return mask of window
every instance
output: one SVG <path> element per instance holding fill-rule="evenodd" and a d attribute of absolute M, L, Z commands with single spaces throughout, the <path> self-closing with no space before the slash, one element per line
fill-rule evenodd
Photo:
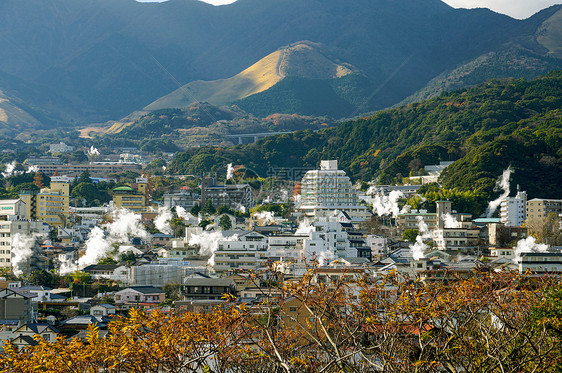
<path fill-rule="evenodd" d="M 290 306 L 289 308 L 289 312 L 295 312 L 297 311 L 297 307 L 295 306 Z"/>

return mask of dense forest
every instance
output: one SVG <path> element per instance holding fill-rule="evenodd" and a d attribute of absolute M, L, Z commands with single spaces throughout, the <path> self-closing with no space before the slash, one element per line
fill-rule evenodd
<path fill-rule="evenodd" d="M 560 110 L 562 106 L 562 71 L 557 71 L 530 81 L 523 79 L 492 80 L 474 87 L 443 94 L 430 100 L 376 113 L 372 116 L 343 123 L 335 127 L 315 132 L 310 130 L 265 138 L 253 144 L 231 147 L 205 147 L 189 150 L 176 156 L 168 170 L 173 173 L 198 174 L 206 172 L 224 172 L 228 163 L 243 165 L 264 176 L 269 167 L 317 167 L 321 159 L 338 159 L 340 166 L 356 181 L 376 180 L 381 183 L 400 182 L 404 177 L 428 164 L 434 164 L 440 161 L 456 161 L 441 178 L 445 186 L 466 190 L 477 188 L 486 195 L 493 194 L 495 180 L 510 163 L 514 171 L 514 180 L 533 196 L 548 194 L 552 197 L 561 196 L 562 154 Z"/>

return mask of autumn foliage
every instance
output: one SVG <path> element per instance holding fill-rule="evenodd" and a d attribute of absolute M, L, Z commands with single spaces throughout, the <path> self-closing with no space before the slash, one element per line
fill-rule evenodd
<path fill-rule="evenodd" d="M 338 279 L 320 278 L 314 269 L 297 281 L 284 281 L 278 277 L 270 281 L 259 304 L 240 304 L 231 296 L 226 306 L 205 314 L 182 312 L 168 314 L 158 311 L 131 310 L 128 317 L 118 318 L 109 325 L 108 334 L 101 338 L 99 329 L 90 325 L 86 340 L 74 339 L 48 342 L 39 337 L 37 346 L 21 348 L 7 343 L 0 361 L 0 367 L 11 372 L 345 372 L 556 372 L 562 368 L 561 326 L 562 308 L 562 287 L 558 279 L 549 277 L 537 278 L 513 274 L 475 273 L 467 277 L 426 283 L 394 275 L 376 280 L 371 277 L 343 276 Z M 257 282 L 264 279 L 263 274 L 253 274 L 252 278 Z"/>

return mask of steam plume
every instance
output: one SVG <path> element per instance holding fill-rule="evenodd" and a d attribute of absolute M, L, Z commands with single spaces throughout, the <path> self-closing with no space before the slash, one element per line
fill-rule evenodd
<path fill-rule="evenodd" d="M 416 237 L 416 242 L 412 245 L 409 246 L 412 251 L 413 259 L 418 260 L 425 257 L 424 251 L 429 247 L 422 241 L 425 239 L 431 237 L 431 234 L 426 223 L 424 221 L 422 216 L 417 216 L 419 234 Z"/>
<path fill-rule="evenodd" d="M 537 244 L 535 237 L 529 236 L 526 238 L 518 241 L 516 247 L 514 251 L 514 262 L 518 263 L 521 253 L 530 252 L 545 252 L 549 250 L 549 246 L 545 244 Z"/>
<path fill-rule="evenodd" d="M 504 170 L 501 177 L 496 184 L 496 188 L 500 188 L 504 191 L 498 198 L 490 202 L 489 203 L 486 213 L 486 215 L 489 219 L 493 215 L 497 208 L 501 203 L 501 201 L 508 197 L 510 192 L 510 178 L 512 170 L 510 165 L 506 170 Z"/>
<path fill-rule="evenodd" d="M 87 155 L 90 156 L 99 156 L 100 154 L 99 150 L 93 146 L 92 145 L 88 151 L 87 150 Z"/>
<path fill-rule="evenodd" d="M 219 241 L 227 239 L 234 241 L 238 241 L 238 235 L 226 237 L 220 231 L 214 232 L 210 232 L 204 231 L 200 233 L 194 233 L 190 236 L 189 245 L 194 245 L 199 246 L 199 255 L 205 256 L 209 255 L 208 265 L 212 266 L 216 265 L 214 259 L 216 250 L 217 250 Z"/>
<path fill-rule="evenodd" d="M 386 196 L 380 193 L 374 198 L 373 208 L 373 212 L 380 216 L 388 215 L 392 215 L 392 217 L 396 217 L 400 212 L 400 210 L 397 202 L 404 194 L 400 191 L 394 191 L 396 190 L 390 192 L 388 196 Z"/>
<path fill-rule="evenodd" d="M 23 274 L 25 267 L 26 262 L 30 259 L 33 254 L 33 247 L 37 240 L 40 239 L 45 238 L 45 234 L 34 233 L 31 235 L 16 233 L 12 240 L 12 267 L 14 275 L 19 276 Z"/>
<path fill-rule="evenodd" d="M 233 178 L 234 173 L 234 169 L 231 162 L 227 166 L 227 174 L 226 179 L 228 180 Z"/>
<path fill-rule="evenodd" d="M 449 213 L 445 213 L 447 214 L 442 215 L 441 219 L 442 218 L 444 222 L 444 227 L 447 228 L 460 228 L 460 223 Z"/>
<path fill-rule="evenodd" d="M 172 235 L 173 231 L 171 227 L 170 222 L 173 216 L 171 210 L 166 206 L 159 206 L 158 211 L 158 216 L 154 220 L 155 227 L 162 233 Z"/>
<path fill-rule="evenodd" d="M 310 233 L 315 231 L 315 229 L 314 225 L 312 225 L 308 219 L 303 219 L 299 224 L 299 226 L 295 233 L 295 235 L 299 235 L 303 236 L 305 235 L 309 235 Z"/>

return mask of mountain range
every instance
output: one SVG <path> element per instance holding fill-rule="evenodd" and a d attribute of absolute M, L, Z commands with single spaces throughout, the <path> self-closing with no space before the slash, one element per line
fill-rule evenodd
<path fill-rule="evenodd" d="M 508 76 L 531 78 L 554 68 L 562 68 L 562 13 L 559 6 L 548 8 L 525 20 L 518 20 L 483 9 L 454 9 L 439 0 L 310 0 L 240 0 L 230 5 L 217 7 L 194 0 L 172 0 L 162 3 L 139 3 L 133 0 L 3 0 L 0 4 L 0 121 L 0 133 L 12 136 L 14 127 L 22 131 L 41 128 L 70 127 L 119 119 L 137 111 L 183 106 L 202 101 L 218 104 L 236 104 L 246 111 L 263 116 L 274 113 L 327 114 L 337 118 L 345 118 L 436 95 L 445 88 L 457 88 L 492 78 Z"/>

